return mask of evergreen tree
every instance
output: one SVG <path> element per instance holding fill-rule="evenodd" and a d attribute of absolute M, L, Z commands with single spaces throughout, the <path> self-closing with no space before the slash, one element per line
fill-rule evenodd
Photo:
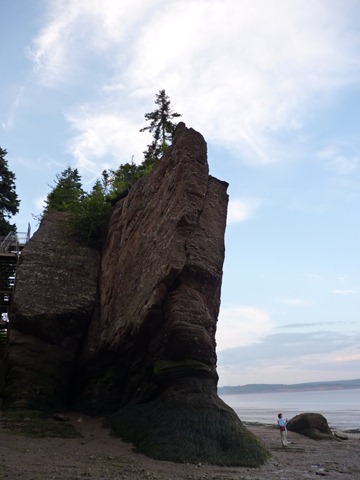
<path fill-rule="evenodd" d="M 111 204 L 106 201 L 108 188 L 108 180 L 107 171 L 102 172 L 102 180 L 97 180 L 94 185 L 91 192 L 84 195 L 78 203 L 74 205 L 69 214 L 69 224 L 71 229 L 78 237 L 81 240 L 88 245 L 95 248 L 100 248 L 103 243 L 106 226 L 111 210 Z"/>
<path fill-rule="evenodd" d="M 111 170 L 103 172 L 103 177 L 105 173 L 108 183 L 109 187 L 108 192 L 108 197 L 110 201 L 115 198 L 119 195 L 129 190 L 136 182 L 139 179 L 146 173 L 145 169 L 143 165 L 136 165 L 132 158 L 131 162 L 121 164 L 117 170 Z"/>
<path fill-rule="evenodd" d="M 0 147 L 0 236 L 5 236 L 12 231 L 16 232 L 16 228 L 15 224 L 10 224 L 9 220 L 13 215 L 18 214 L 20 202 L 17 197 L 15 185 L 15 174 L 8 169 L 8 164 L 5 158 L 7 151 Z"/>
<path fill-rule="evenodd" d="M 159 108 L 153 112 L 145 114 L 145 119 L 152 123 L 140 131 L 150 131 L 153 135 L 153 141 L 148 147 L 144 160 L 140 165 L 136 165 L 132 159 L 130 163 L 123 164 L 116 170 L 103 170 L 102 179 L 97 181 L 89 194 L 85 193 L 81 184 L 81 178 L 78 173 L 77 169 L 68 168 L 56 176 L 56 184 L 51 192 L 47 195 L 46 204 L 42 216 L 53 211 L 60 211 L 69 212 L 68 219 L 70 230 L 87 244 L 96 248 L 100 248 L 102 244 L 105 230 L 111 210 L 111 205 L 128 193 L 129 189 L 142 177 L 151 171 L 154 163 L 171 143 L 176 124 L 171 120 L 182 115 L 172 112 L 169 98 L 162 89 L 156 97 L 155 103 Z"/>
<path fill-rule="evenodd" d="M 150 166 L 155 161 L 160 158 L 165 149 L 171 144 L 172 139 L 172 135 L 177 124 L 172 122 L 173 119 L 181 116 L 181 114 L 172 112 L 170 99 L 166 94 L 165 90 L 160 90 L 156 97 L 155 103 L 158 108 L 152 112 L 145 114 L 145 119 L 150 122 L 150 125 L 141 129 L 140 132 L 148 131 L 152 133 L 153 137 L 152 144 L 148 145 L 148 149 L 144 152 L 146 166 Z"/>
<path fill-rule="evenodd" d="M 56 174 L 56 184 L 51 192 L 47 196 L 43 215 L 56 211 L 70 211 L 78 204 L 79 204 L 85 193 L 82 187 L 81 178 L 77 169 L 73 169 L 69 167 L 60 174 Z"/>

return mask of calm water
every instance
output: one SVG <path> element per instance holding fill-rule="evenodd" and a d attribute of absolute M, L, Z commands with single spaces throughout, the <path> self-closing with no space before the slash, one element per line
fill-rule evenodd
<path fill-rule="evenodd" d="M 346 430 L 347 429 L 360 429 L 360 389 L 351 389 L 349 390 L 335 390 L 303 392 L 265 393 L 230 395 L 221 395 L 222 400 L 235 410 L 241 420 L 245 422 L 256 422 L 269 424 L 276 423 L 278 413 L 282 412 L 284 417 L 289 419 L 300 413 L 309 412 L 321 413 L 327 420 L 330 427 L 334 429 Z"/>

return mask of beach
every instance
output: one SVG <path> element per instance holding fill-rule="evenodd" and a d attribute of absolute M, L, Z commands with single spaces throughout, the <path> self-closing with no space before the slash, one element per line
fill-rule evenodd
<path fill-rule="evenodd" d="M 281 446 L 279 433 L 275 425 L 253 424 L 246 425 L 269 449 L 273 457 L 269 463 L 257 469 L 238 467 L 225 467 L 209 465 L 165 462 L 152 459 L 136 452 L 132 445 L 110 435 L 109 431 L 102 426 L 102 419 L 82 416 L 77 413 L 67 413 L 69 420 L 82 435 L 77 438 L 33 438 L 22 435 L 16 435 L 0 428 L 0 479 L 43 480 L 82 480 L 86 479 L 99 480 L 232 480 L 297 480 L 323 477 L 330 480 L 343 478 L 360 479 L 359 453 L 360 449 L 360 435 L 349 434 L 347 440 L 338 441 L 334 440 L 315 441 L 293 432 L 288 432 L 289 445 L 286 449 Z"/>

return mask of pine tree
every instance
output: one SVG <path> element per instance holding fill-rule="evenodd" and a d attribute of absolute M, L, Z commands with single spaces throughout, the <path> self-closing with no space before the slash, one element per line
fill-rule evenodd
<path fill-rule="evenodd" d="M 105 172 L 109 183 L 108 196 L 109 200 L 116 197 L 117 195 L 129 190 L 146 172 L 142 164 L 140 165 L 135 164 L 132 157 L 131 162 L 125 163 L 120 165 L 117 170 L 111 170 L 101 173 L 104 174 Z"/>
<path fill-rule="evenodd" d="M 56 184 L 51 192 L 47 196 L 43 215 L 56 211 L 70 211 L 78 204 L 79 204 L 85 193 L 82 187 L 81 178 L 77 169 L 73 169 L 69 166 L 68 168 L 56 176 Z"/>
<path fill-rule="evenodd" d="M 0 236 L 5 236 L 12 231 L 16 232 L 16 228 L 15 224 L 10 224 L 9 219 L 18 213 L 20 202 L 16 193 L 15 180 L 15 174 L 8 169 L 8 164 L 5 158 L 8 152 L 0 147 Z"/>
<path fill-rule="evenodd" d="M 150 164 L 160 158 L 165 149 L 171 144 L 172 139 L 172 135 L 177 124 L 172 122 L 173 119 L 181 116 L 181 114 L 172 112 L 170 99 L 166 94 L 165 90 L 160 90 L 156 97 L 155 104 L 159 107 L 152 112 L 145 114 L 145 119 L 150 122 L 150 125 L 141 129 L 140 132 L 149 131 L 153 136 L 153 140 L 144 153 L 145 159 L 144 164 Z"/>
<path fill-rule="evenodd" d="M 107 223 L 111 210 L 111 204 L 106 201 L 107 195 L 108 183 L 107 172 L 102 172 L 102 179 L 96 181 L 90 193 L 84 195 L 81 199 L 79 203 L 75 205 L 70 212 L 69 217 L 69 224 L 71 229 L 81 241 L 90 246 L 96 248 L 101 248 L 104 240 L 104 236 Z"/>

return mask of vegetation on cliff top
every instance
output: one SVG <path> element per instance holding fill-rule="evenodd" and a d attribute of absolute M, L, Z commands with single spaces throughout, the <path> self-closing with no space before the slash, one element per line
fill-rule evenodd
<path fill-rule="evenodd" d="M 144 161 L 138 165 L 133 161 L 120 165 L 117 170 L 104 170 L 100 179 L 96 181 L 91 191 L 87 194 L 82 187 L 81 178 L 77 169 L 69 167 L 56 176 L 55 186 L 47 196 L 44 210 L 39 219 L 50 212 L 61 211 L 69 213 L 69 225 L 71 229 L 81 240 L 91 247 L 100 248 L 103 243 L 106 224 L 110 214 L 112 205 L 119 199 L 126 195 L 130 188 L 142 177 L 151 171 L 156 161 L 160 159 L 165 149 L 171 144 L 172 136 L 176 126 L 173 119 L 182 115 L 172 112 L 170 99 L 166 94 L 165 90 L 161 90 L 156 96 L 155 103 L 157 107 L 154 111 L 145 114 L 145 119 L 150 122 L 149 126 L 142 128 L 140 132 L 147 131 L 153 134 L 153 139 L 144 153 Z"/>
<path fill-rule="evenodd" d="M 152 164 L 155 160 L 160 158 L 164 151 L 171 143 L 176 124 L 173 123 L 173 119 L 182 116 L 178 113 L 172 112 L 169 98 L 166 94 L 165 90 L 161 90 L 156 96 L 155 104 L 159 107 L 152 112 L 145 114 L 145 119 L 150 122 L 150 125 L 141 129 L 140 132 L 148 131 L 153 134 L 153 139 L 144 153 L 145 163 Z"/>

